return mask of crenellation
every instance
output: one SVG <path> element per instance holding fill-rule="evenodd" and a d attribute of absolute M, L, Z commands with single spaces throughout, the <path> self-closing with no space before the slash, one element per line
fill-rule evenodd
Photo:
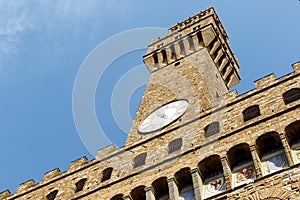
<path fill-rule="evenodd" d="M 59 175 L 61 171 L 60 170 L 59 168 L 56 168 L 50 171 L 45 173 L 40 182 L 40 183 L 44 183 L 49 181 L 50 180 L 54 178 L 58 175 Z"/>
<path fill-rule="evenodd" d="M 274 74 L 272 74 L 274 73 L 270 74 L 264 77 L 259 79 L 254 82 L 255 86 L 255 88 L 259 90 L 260 89 L 262 89 L 271 85 L 274 84 L 275 80 L 276 79 Z"/>
<path fill-rule="evenodd" d="M 11 192 L 8 190 L 6 190 L 0 193 L 0 200 L 2 200 L 6 198 L 11 195 Z"/>
<path fill-rule="evenodd" d="M 34 185 L 35 183 L 33 179 L 30 180 L 25 182 L 19 185 L 14 194 L 18 194 L 22 193 L 26 191 Z"/>
<path fill-rule="evenodd" d="M 112 144 L 108 146 L 103 148 L 98 151 L 96 156 L 96 160 L 100 160 L 105 158 L 106 157 L 107 157 L 116 150 L 117 150 L 115 146 Z"/>
<path fill-rule="evenodd" d="M 80 167 L 85 166 L 83 165 L 87 164 L 87 157 L 85 156 L 83 157 L 78 159 L 70 163 L 69 167 L 68 168 L 67 172 L 71 172 L 76 170 Z"/>
<path fill-rule="evenodd" d="M 292 67 L 294 71 L 295 72 L 299 73 L 300 71 L 300 61 L 297 62 L 293 64 L 292 63 Z"/>

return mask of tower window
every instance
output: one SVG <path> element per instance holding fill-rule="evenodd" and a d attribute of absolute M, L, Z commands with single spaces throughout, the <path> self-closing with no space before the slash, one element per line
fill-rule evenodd
<path fill-rule="evenodd" d="M 134 158 L 134 168 L 138 167 L 145 164 L 145 160 L 146 160 L 147 153 L 143 153 L 139 155 Z"/>
<path fill-rule="evenodd" d="M 47 200 L 54 200 L 55 199 L 58 192 L 58 190 L 55 190 L 51 192 L 46 196 Z"/>
<path fill-rule="evenodd" d="M 174 45 L 171 45 L 170 48 L 171 54 L 171 58 L 172 60 L 176 60 L 176 54 Z"/>
<path fill-rule="evenodd" d="M 204 128 L 205 136 L 206 137 L 208 137 L 216 134 L 220 132 L 220 127 L 219 122 L 212 122 L 212 123 L 208 125 Z"/>
<path fill-rule="evenodd" d="M 161 51 L 163 59 L 162 63 L 167 64 L 167 57 L 166 50 L 164 49 Z"/>
<path fill-rule="evenodd" d="M 283 96 L 285 104 L 288 104 L 295 101 L 300 99 L 300 89 L 298 88 L 295 88 L 291 89 L 284 93 Z"/>
<path fill-rule="evenodd" d="M 75 186 L 76 186 L 75 192 L 79 192 L 82 191 L 87 180 L 85 177 L 84 179 L 82 179 L 77 182 L 76 182 Z"/>
<path fill-rule="evenodd" d="M 159 67 L 158 62 L 158 58 L 157 53 L 155 53 L 153 54 L 154 68 L 158 69 L 157 68 Z"/>
<path fill-rule="evenodd" d="M 242 112 L 244 121 L 247 121 L 256 117 L 260 115 L 260 110 L 258 105 L 253 105 L 255 106 L 251 106 L 247 108 Z"/>
<path fill-rule="evenodd" d="M 103 171 L 101 182 L 103 182 L 110 179 L 111 177 L 111 176 L 113 169 L 114 168 L 110 167 L 106 169 Z"/>
<path fill-rule="evenodd" d="M 168 144 L 168 150 L 169 154 L 176 151 L 181 149 L 182 145 L 182 138 L 178 138 L 172 141 Z"/>

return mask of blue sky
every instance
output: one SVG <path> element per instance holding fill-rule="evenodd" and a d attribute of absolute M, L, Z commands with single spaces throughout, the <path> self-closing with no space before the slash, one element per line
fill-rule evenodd
<path fill-rule="evenodd" d="M 83 156 L 94 159 L 82 142 L 75 126 L 72 110 L 72 93 L 77 72 L 87 55 L 99 44 L 111 36 L 123 31 L 135 28 L 148 27 L 157 27 L 168 28 L 175 23 L 184 19 L 210 6 L 214 6 L 219 17 L 227 32 L 232 49 L 238 58 L 240 69 L 241 83 L 232 89 L 237 89 L 240 94 L 253 89 L 253 81 L 271 73 L 279 77 L 292 71 L 291 64 L 300 60 L 300 41 L 299 37 L 300 29 L 300 4 L 298 0 L 280 1 L 261 1 L 257 0 L 247 1 L 230 0 L 224 1 L 204 1 L 187 0 L 183 1 L 171 0 L 158 1 L 122 0 L 98 0 L 30 1 L 18 0 L 20 1 L 0 0 L 0 134 L 1 138 L 0 143 L 1 164 L 0 177 L 0 192 L 9 188 L 13 193 L 19 184 L 32 178 L 38 183 L 44 173 L 55 168 L 65 171 L 71 161 Z M 111 116 L 109 96 L 119 77 L 134 67 L 142 64 L 143 49 L 124 55 L 114 62 L 97 88 L 95 99 L 97 117 L 103 126 L 108 138 L 117 146 L 122 146 L 126 137 L 126 133 L 121 132 Z M 130 114 L 134 115 L 144 87 L 140 87 L 131 97 L 129 106 Z M 99 148 L 103 147 L 99 140 Z M 125 103 L 120 99 L 120 104 Z"/>

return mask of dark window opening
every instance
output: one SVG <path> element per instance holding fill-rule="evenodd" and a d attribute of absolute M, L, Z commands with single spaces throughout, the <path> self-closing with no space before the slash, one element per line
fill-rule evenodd
<path fill-rule="evenodd" d="M 296 101 L 300 99 L 300 89 L 298 88 L 294 88 L 292 89 L 291 89 L 284 93 L 283 96 L 285 104 L 288 104 L 292 102 Z"/>
<path fill-rule="evenodd" d="M 134 168 L 136 168 L 137 167 L 145 164 L 145 160 L 146 160 L 147 153 L 143 153 L 139 155 L 134 158 Z"/>
<path fill-rule="evenodd" d="M 176 60 L 176 54 L 174 45 L 171 45 L 170 48 L 171 54 L 171 58 L 172 60 Z"/>
<path fill-rule="evenodd" d="M 163 50 L 161 51 L 163 59 L 162 63 L 167 64 L 167 57 L 166 50 Z"/>
<path fill-rule="evenodd" d="M 198 43 L 200 46 L 204 46 L 203 38 L 200 30 L 198 33 L 197 31 L 197 35 Z"/>
<path fill-rule="evenodd" d="M 77 192 L 82 191 L 87 180 L 85 177 L 84 179 L 82 179 L 77 182 L 76 182 L 75 186 L 76 186 L 75 192 Z"/>
<path fill-rule="evenodd" d="M 169 154 L 176 151 L 181 149 L 182 145 L 182 138 L 177 138 L 179 139 L 176 139 L 172 141 L 168 144 L 168 150 Z"/>
<path fill-rule="evenodd" d="M 220 132 L 220 127 L 219 122 L 212 122 L 212 123 L 208 125 L 204 128 L 205 136 L 206 137 L 208 137 L 216 134 Z"/>
<path fill-rule="evenodd" d="M 102 178 L 101 182 L 103 182 L 110 179 L 111 177 L 111 176 L 113 169 L 111 166 L 110 168 L 108 168 L 103 171 Z"/>
<path fill-rule="evenodd" d="M 55 199 L 58 192 L 58 190 L 55 190 L 51 192 L 46 196 L 47 200 L 54 200 Z"/>
<path fill-rule="evenodd" d="M 247 108 L 242 112 L 244 121 L 248 121 L 249 120 L 259 116 L 260 114 L 260 110 L 258 105 L 253 105 L 255 106 L 251 106 Z"/>
<path fill-rule="evenodd" d="M 158 68 L 159 67 L 158 62 L 158 57 L 156 53 L 153 54 L 154 68 Z"/>

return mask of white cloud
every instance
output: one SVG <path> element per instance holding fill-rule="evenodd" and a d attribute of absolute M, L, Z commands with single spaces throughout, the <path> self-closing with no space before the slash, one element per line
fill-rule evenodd
<path fill-rule="evenodd" d="M 81 0 L 47 1 L 49 0 L 36 1 L 16 0 L 18 1 L 6 0 L 1 0 L 0 3 L 0 70 L 2 67 L 3 60 L 7 59 L 17 51 L 22 34 L 27 31 L 41 31 L 51 37 L 56 37 L 65 33 L 64 31 L 73 31 L 73 35 L 79 30 L 81 25 L 87 20 L 95 18 L 95 20 L 104 20 L 98 17 L 102 14 L 108 13 L 112 8 L 116 13 L 116 10 L 126 10 L 125 1 L 109 0 L 105 1 L 91 0 L 87 1 Z"/>

